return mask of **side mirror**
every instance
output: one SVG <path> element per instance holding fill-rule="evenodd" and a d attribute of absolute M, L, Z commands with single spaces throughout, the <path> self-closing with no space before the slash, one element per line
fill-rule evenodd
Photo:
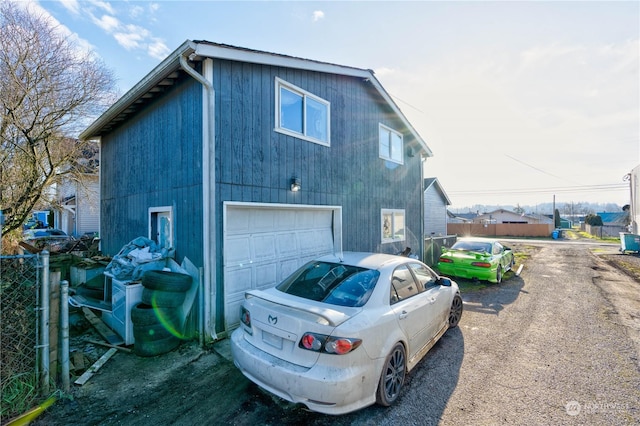
<path fill-rule="evenodd" d="M 448 278 L 444 277 L 440 277 L 439 280 L 439 284 L 442 286 L 448 286 L 450 287 L 452 285 L 452 281 Z"/>

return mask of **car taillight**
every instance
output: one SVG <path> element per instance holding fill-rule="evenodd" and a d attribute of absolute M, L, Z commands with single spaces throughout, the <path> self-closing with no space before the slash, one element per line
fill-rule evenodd
<path fill-rule="evenodd" d="M 472 262 L 471 265 L 474 266 L 486 268 L 491 268 L 491 263 L 483 262 Z"/>
<path fill-rule="evenodd" d="M 332 337 L 315 333 L 305 333 L 300 340 L 299 347 L 309 350 L 319 352 L 342 355 L 350 352 L 358 347 L 362 341 L 361 339 L 348 338 Z"/>
<path fill-rule="evenodd" d="M 248 330 L 244 329 L 250 333 L 252 333 L 251 326 L 251 317 L 250 313 L 245 307 L 241 307 L 241 313 L 240 318 L 242 323 L 246 326 L 247 326 Z"/>
<path fill-rule="evenodd" d="M 446 263 L 453 263 L 453 260 L 449 258 L 447 258 L 441 257 L 440 259 L 439 257 L 439 262 Z"/>

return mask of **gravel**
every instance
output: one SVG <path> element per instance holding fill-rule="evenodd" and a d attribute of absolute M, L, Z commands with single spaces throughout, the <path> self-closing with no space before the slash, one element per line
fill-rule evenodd
<path fill-rule="evenodd" d="M 463 292 L 465 310 L 458 328 L 450 330 L 409 375 L 401 396 L 392 408 L 372 406 L 351 414 L 335 417 L 312 413 L 269 396 L 243 377 L 223 354 L 224 341 L 202 351 L 191 345 L 184 345 L 176 352 L 150 359 L 141 359 L 132 354 L 117 353 L 87 385 L 73 391 L 73 398 L 60 402 L 46 412 L 35 424 L 46 425 L 86 424 L 117 425 L 197 424 L 260 425 L 401 425 L 587 424 L 640 425 L 640 275 L 640 257 L 620 254 L 611 246 L 527 242 L 509 244 L 517 253 L 525 254 L 521 276 L 510 276 L 501 284 Z"/>

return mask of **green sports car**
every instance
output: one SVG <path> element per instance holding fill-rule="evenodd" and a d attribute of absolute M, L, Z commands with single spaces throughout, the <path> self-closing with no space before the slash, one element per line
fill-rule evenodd
<path fill-rule="evenodd" d="M 470 279 L 482 280 L 497 283 L 502 281 L 504 273 L 512 269 L 515 263 L 514 255 L 511 249 L 494 240 L 477 238 L 464 238 L 459 240 L 450 248 L 442 247 L 442 254 L 439 259 L 437 267 L 441 274 Z"/>

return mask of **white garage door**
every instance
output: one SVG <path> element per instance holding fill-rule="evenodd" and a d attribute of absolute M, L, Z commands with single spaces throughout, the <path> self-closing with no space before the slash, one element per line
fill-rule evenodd
<path fill-rule="evenodd" d="M 224 235 L 224 290 L 225 330 L 230 330 L 239 324 L 239 308 L 246 290 L 268 288 L 277 284 L 306 262 L 320 255 L 332 253 L 341 249 L 340 225 L 341 213 L 339 207 L 293 206 L 266 206 L 262 204 L 225 204 Z"/>

